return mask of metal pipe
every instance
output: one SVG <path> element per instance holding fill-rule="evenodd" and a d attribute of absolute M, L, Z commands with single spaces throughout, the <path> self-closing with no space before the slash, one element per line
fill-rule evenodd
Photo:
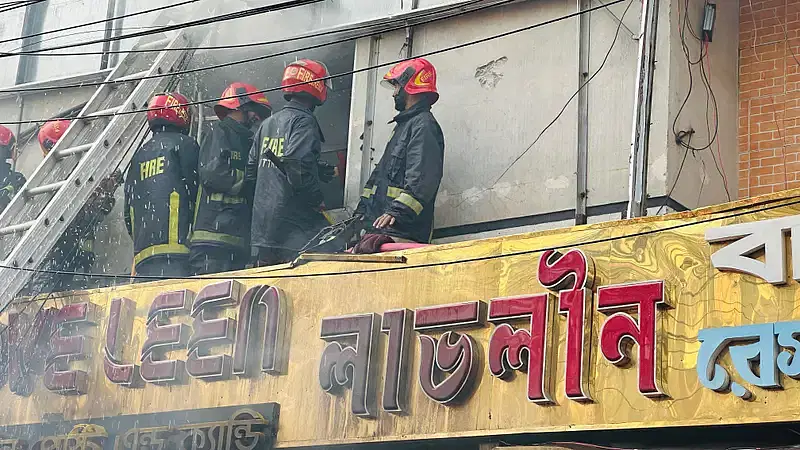
<path fill-rule="evenodd" d="M 16 170 L 17 166 L 17 161 L 19 158 L 21 146 L 22 139 L 22 124 L 18 123 L 16 129 L 17 142 L 16 144 L 15 155 L 12 155 L 12 170 Z M 22 122 L 24 114 L 24 98 L 20 95 L 16 95 L 16 101 L 18 108 L 18 122 L 21 122 Z"/>
<path fill-rule="evenodd" d="M 364 185 L 368 179 L 372 170 L 373 150 L 372 146 L 374 125 L 375 107 L 377 80 L 377 71 L 375 69 L 368 71 L 367 76 L 366 96 L 365 123 L 364 127 L 362 145 L 360 186 Z M 378 36 L 370 38 L 370 45 L 369 50 L 370 52 L 368 65 L 372 68 L 378 64 L 380 40 Z"/>
<path fill-rule="evenodd" d="M 116 0 L 107 0 L 107 8 L 106 19 L 107 21 L 105 26 L 104 37 L 105 42 L 103 42 L 102 49 L 103 54 L 101 55 L 100 68 L 102 70 L 109 67 L 110 57 L 109 51 L 111 48 L 111 44 L 110 39 L 113 33 L 114 23 L 112 19 L 116 11 Z"/>
<path fill-rule="evenodd" d="M 120 55 L 116 52 L 120 50 L 121 40 L 116 40 L 111 43 L 110 50 L 115 53 L 110 53 L 109 66 L 112 67 L 118 64 Z M 117 17 L 124 15 L 126 11 L 126 0 L 115 0 L 116 7 L 114 14 Z M 113 25 L 114 30 L 113 34 L 115 38 L 122 34 L 122 29 L 124 24 L 123 19 L 116 19 Z"/>
<path fill-rule="evenodd" d="M 588 185 L 588 163 L 589 103 L 588 87 L 579 90 L 578 97 L 577 140 L 576 202 L 575 225 L 587 224 Z M 589 77 L 590 45 L 590 14 L 582 14 L 579 16 L 578 31 L 578 86 L 582 86 Z M 591 0 L 577 0 L 578 11 L 583 11 L 591 8 Z"/>
<path fill-rule="evenodd" d="M 652 103 L 653 76 L 655 65 L 655 53 L 658 7 L 659 0 L 642 0 L 643 11 L 641 25 L 642 37 L 639 41 L 639 52 L 637 62 L 637 87 L 634 99 L 634 117 L 632 129 L 632 136 L 629 173 L 629 199 L 627 211 L 627 218 L 640 217 L 647 214 L 647 180 L 650 122 Z"/>

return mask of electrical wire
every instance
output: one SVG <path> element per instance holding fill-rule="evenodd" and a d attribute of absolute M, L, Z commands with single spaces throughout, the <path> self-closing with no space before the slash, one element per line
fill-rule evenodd
<path fill-rule="evenodd" d="M 712 147 L 716 142 L 719 148 L 718 138 L 719 134 L 719 118 L 718 104 L 711 83 L 709 75 L 706 70 L 706 63 L 710 66 L 709 47 L 708 42 L 695 33 L 689 14 L 689 0 L 684 0 L 683 4 L 684 8 L 681 14 L 681 3 L 678 4 L 679 14 L 678 26 L 682 49 L 686 60 L 689 78 L 689 86 L 685 97 L 673 120 L 672 129 L 677 144 L 687 150 L 694 152 L 709 150 L 716 169 L 722 180 L 728 202 L 732 199 L 722 160 L 721 151 L 718 151 L 720 157 L 719 162 Z M 695 147 L 683 141 L 687 133 L 678 129 L 677 125 L 681 115 L 689 101 L 694 87 L 694 76 L 693 68 L 699 64 L 700 78 L 706 92 L 706 109 L 705 118 L 708 135 L 708 143 L 700 147 Z M 692 60 L 691 53 L 686 40 L 687 31 L 700 45 L 700 52 L 696 61 Z M 709 115 L 714 118 L 713 134 Z M 682 15 L 683 21 L 679 20 Z"/>
<path fill-rule="evenodd" d="M 704 65 L 700 63 L 700 74 L 703 79 L 703 83 L 706 87 L 706 129 L 709 130 L 708 134 L 711 135 L 711 125 L 708 121 L 709 103 L 708 105 L 709 96 L 714 103 L 714 129 L 715 136 L 713 140 L 717 145 L 717 153 L 719 156 L 719 162 L 714 154 L 714 150 L 709 147 L 711 153 L 711 157 L 714 161 L 714 166 L 719 174 L 722 178 L 722 185 L 725 189 L 725 194 L 730 202 L 731 200 L 731 193 L 728 187 L 728 178 L 725 174 L 725 165 L 722 159 L 722 154 L 718 137 L 719 127 L 719 110 L 714 92 L 711 88 L 711 55 L 709 52 L 708 41 L 705 41 L 706 53 L 705 59 L 708 66 L 708 72 L 707 74 Z"/>
<path fill-rule="evenodd" d="M 167 25 L 157 29 L 99 39 L 91 40 L 78 43 L 67 44 L 22 52 L 4 53 L 0 53 L 0 59 L 13 56 L 18 56 L 35 54 L 64 49 L 117 41 L 164 33 L 167 32 L 233 20 L 299 7 L 309 5 L 326 1 L 327 0 L 289 0 L 285 2 L 253 8 L 235 12 L 190 21 L 179 24 Z"/>
<path fill-rule="evenodd" d="M 541 253 L 555 248 L 551 246 L 496 255 L 488 255 L 447 261 L 423 263 L 411 266 L 406 265 L 383 267 L 371 269 L 331 272 L 325 272 L 298 274 L 272 274 L 216 276 L 179 277 L 118 275 L 63 271 L 40 270 L 28 268 L 0 265 L 0 268 L 32 272 L 51 273 L 100 278 L 127 278 L 153 281 L 166 280 L 252 280 L 268 278 L 277 279 L 295 279 L 378 273 L 439 267 L 493 260 Z M 689 227 L 718 221 L 722 221 L 800 204 L 800 198 L 788 202 L 771 204 L 760 208 L 748 209 L 744 206 L 734 208 L 723 212 L 736 211 L 730 214 L 711 217 L 690 222 L 685 222 L 660 228 L 650 228 L 640 231 L 623 235 L 617 235 L 580 242 L 571 243 L 567 246 L 583 246 L 599 244 L 625 239 L 648 236 L 653 234 L 672 231 Z"/>
<path fill-rule="evenodd" d="M 94 33 L 105 32 L 105 29 L 97 29 L 93 30 L 89 30 L 71 33 L 55 36 L 28 43 L 19 47 L 18 47 L 10 51 L 14 51 L 34 46 L 41 43 L 64 38 L 80 35 Z M 136 27 L 127 27 L 113 28 L 112 31 L 121 30 L 153 29 L 157 27 L 145 26 L 140 26 Z M 0 93 L 3 93 L 4 91 L 0 89 Z"/>
<path fill-rule="evenodd" d="M 689 47 L 686 41 L 686 33 L 687 29 L 692 36 L 701 43 L 704 41 L 693 32 L 691 21 L 688 14 L 689 6 L 689 0 L 685 0 L 684 17 L 682 24 L 679 19 L 681 46 L 687 62 L 689 78 L 689 86 L 685 97 L 674 118 L 672 128 L 673 134 L 677 139 L 680 130 L 677 129 L 677 123 L 690 98 L 693 91 L 694 83 L 694 78 L 693 67 L 699 64 L 701 73 L 701 81 L 703 81 L 708 94 L 713 102 L 715 111 L 717 107 L 716 97 L 709 85 L 705 84 L 706 77 L 704 76 L 705 70 L 703 64 L 703 60 L 706 55 L 705 51 L 708 47 L 701 45 L 700 52 L 697 61 L 692 61 Z M 709 141 L 704 147 L 691 147 L 690 150 L 699 151 L 707 149 L 711 147 L 717 138 L 718 132 L 718 127 L 716 127 L 713 136 L 709 135 Z M 685 144 L 679 142 L 679 145 L 685 146 Z M 708 115 L 705 120 L 708 121 Z"/>
<path fill-rule="evenodd" d="M 609 58 L 612 51 L 616 43 L 625 17 L 629 9 L 634 2 L 631 0 L 623 13 L 615 32 L 612 42 L 601 63 L 594 73 L 585 81 L 579 87 L 568 99 L 557 115 L 553 119 L 550 123 L 547 124 L 528 147 L 519 155 L 513 161 L 497 178 L 491 186 L 494 187 L 536 144 L 551 127 L 559 120 L 573 100 L 600 72 L 604 67 Z"/>
<path fill-rule="evenodd" d="M 0 40 L 0 44 L 37 37 L 50 34 L 63 32 L 98 24 L 106 23 L 118 20 L 165 10 L 182 6 L 198 2 L 202 0 L 184 0 L 184 1 L 177 3 L 131 13 L 109 18 L 79 24 L 62 28 L 49 30 L 18 37 Z M 157 29 L 161 27 L 153 27 Z"/>
<path fill-rule="evenodd" d="M 663 209 L 668 206 L 668 203 L 676 187 L 682 173 L 683 168 L 689 153 L 689 149 L 684 147 L 684 154 L 679 168 L 672 186 L 669 191 L 663 203 L 656 212 L 656 216 L 660 215 Z M 689 133 L 687 145 L 690 145 L 691 139 L 693 131 Z"/>
<path fill-rule="evenodd" d="M 126 78 L 125 83 L 203 72 L 243 64 L 266 60 L 278 57 L 357 40 L 366 37 L 374 36 L 374 32 L 370 31 L 338 40 L 289 50 L 282 51 L 236 61 L 204 66 L 196 68 L 138 77 Z M 1 89 L 0 93 L 17 93 L 50 91 L 97 86 L 109 84 L 119 84 L 114 80 L 105 80 L 96 82 L 67 84 L 54 86 L 11 89 Z M 461 16 L 465 12 L 459 12 L 441 17 L 435 17 L 429 20 L 416 22 L 417 26 Z M 472 13 L 502 5 L 512 3 L 519 0 L 505 0 L 498 3 L 490 4 L 467 12 Z M 384 33 L 406 29 L 407 25 L 405 20 L 398 20 L 403 24 L 380 31 Z M 273 43 L 286 42 L 302 38 L 294 38 L 281 41 L 272 41 Z M 471 4 L 479 3 L 483 0 L 474 0 Z M 461 9 L 462 5 L 450 9 Z M 432 12 L 427 15 L 437 14 Z M 320 32 L 320 36 L 326 34 Z M 309 38 L 314 36 L 306 36 Z"/>
<path fill-rule="evenodd" d="M 48 0 L 28 0 L 30 1 L 21 2 L 15 6 L 4 7 L 0 7 L 0 13 L 3 13 L 18 9 L 23 8 L 47 1 Z"/>
<path fill-rule="evenodd" d="M 294 37 L 281 39 L 235 44 L 216 45 L 184 47 L 176 47 L 160 49 L 138 49 L 136 48 L 125 50 L 87 51 L 79 52 L 59 53 L 47 54 L 46 55 L 38 54 L 26 55 L 34 57 L 38 56 L 45 57 L 74 56 L 102 55 L 113 54 L 142 53 L 153 53 L 177 51 L 218 50 L 228 50 L 286 43 L 298 40 L 310 39 L 333 34 L 341 34 L 362 29 L 375 27 L 373 24 L 362 24 L 342 29 L 332 29 L 316 33 L 299 35 Z M 462 9 L 463 7 L 482 2 L 484 0 L 475 0 L 467 3 L 457 4 L 437 11 L 433 11 L 415 17 L 422 17 L 443 12 Z M 405 24 L 409 20 L 402 17 L 397 17 L 387 23 L 401 22 Z M 506 4 L 506 1 L 492 5 L 486 5 L 489 7 Z M 415 26 L 421 24 L 415 22 Z"/>
<path fill-rule="evenodd" d="M 423 53 L 415 56 L 377 64 L 314 79 L 314 80 L 253 91 L 248 94 L 240 94 L 193 101 L 158 109 L 168 109 L 180 106 L 190 106 L 208 103 L 214 103 L 224 100 L 238 98 L 254 94 L 279 91 L 285 88 L 300 86 L 315 82 L 335 79 L 394 65 L 407 61 L 453 51 L 479 44 L 499 39 L 573 18 L 614 4 L 621 3 L 627 0 L 616 0 L 603 6 L 599 6 L 544 21 L 539 23 L 455 45 Z M 78 116 L 73 119 L 93 119 L 141 113 L 145 113 L 149 109 L 137 109 L 103 114 L 93 114 L 89 116 Z M 4 121 L 3 124 L 25 124 L 42 122 L 43 118 L 38 120 Z M 0 91 L 5 93 L 14 91 Z"/>

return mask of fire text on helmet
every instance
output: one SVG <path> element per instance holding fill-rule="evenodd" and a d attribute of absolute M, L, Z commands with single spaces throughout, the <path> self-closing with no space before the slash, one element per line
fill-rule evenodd
<path fill-rule="evenodd" d="M 316 90 L 321 93 L 323 92 L 324 85 L 322 81 L 317 81 L 311 82 L 316 78 L 313 73 L 303 67 L 292 66 L 287 68 L 286 72 L 284 76 L 284 80 L 291 78 L 296 78 L 302 82 L 306 82 Z"/>

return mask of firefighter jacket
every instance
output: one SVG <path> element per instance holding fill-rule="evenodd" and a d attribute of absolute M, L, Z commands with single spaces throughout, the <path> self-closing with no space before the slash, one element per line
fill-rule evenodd
<path fill-rule="evenodd" d="M 364 188 L 356 213 L 364 215 L 366 222 L 370 224 L 381 215 L 387 213 L 395 217 L 395 224 L 391 227 L 376 232 L 423 243 L 429 242 L 432 237 L 435 200 L 443 173 L 444 137 L 440 127 L 430 110 L 430 105 L 426 102 L 420 102 L 409 109 L 400 113 L 392 120 L 396 125 L 382 158 L 372 173 Z"/>
<path fill-rule="evenodd" d="M 194 139 L 172 128 L 166 127 L 153 133 L 153 137 L 137 150 L 133 157 L 125 183 L 125 208 L 124 213 L 126 225 L 134 243 L 134 266 L 148 258 L 165 255 L 184 255 L 188 258 L 188 238 L 197 190 L 197 162 L 199 147 Z"/>
<path fill-rule="evenodd" d="M 251 210 L 248 190 L 245 186 L 245 172 L 248 156 L 253 140 L 253 131 L 230 117 L 226 117 L 214 126 L 210 138 L 204 139 L 200 150 L 199 169 L 199 187 L 191 242 L 191 246 L 206 245 L 228 247 L 248 252 L 249 242 Z"/>
<path fill-rule="evenodd" d="M 302 247 L 306 242 L 301 242 L 305 236 L 306 241 L 328 223 L 319 211 L 323 200 L 320 183 L 318 162 L 324 137 L 312 110 L 296 101 L 290 101 L 284 108 L 263 122 L 256 135 L 249 156 L 247 178 L 255 183 L 251 245 L 255 247 L 288 247 L 294 249 L 298 245 Z M 280 167 L 276 166 L 270 158 L 270 152 L 280 163 Z"/>
<path fill-rule="evenodd" d="M 0 212 L 2 212 L 8 205 L 16 194 L 24 185 L 26 181 L 25 177 L 21 173 L 13 171 L 10 164 L 4 161 L 0 163 Z"/>

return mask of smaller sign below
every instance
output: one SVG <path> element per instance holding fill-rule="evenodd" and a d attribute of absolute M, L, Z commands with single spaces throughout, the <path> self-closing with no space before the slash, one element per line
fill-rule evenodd
<path fill-rule="evenodd" d="M 780 373 L 793 378 L 800 378 L 800 358 L 795 358 L 800 348 L 800 321 L 783 322 L 705 329 L 699 331 L 698 339 L 701 343 L 696 366 L 698 376 L 704 387 L 719 392 L 729 392 L 745 400 L 754 400 L 754 393 L 744 383 L 757 387 L 768 389 L 783 388 Z M 743 381 L 733 381 L 730 372 L 718 363 L 722 355 L 727 348 L 734 368 Z"/>
<path fill-rule="evenodd" d="M 14 437 L 0 441 L 0 450 L 102 450 L 265 450 L 272 447 L 276 436 L 279 405 L 274 403 L 254 405 L 213 408 L 198 410 L 163 412 L 152 414 L 133 415 L 91 420 L 87 423 L 72 421 L 0 427 L 0 434 Z"/>

